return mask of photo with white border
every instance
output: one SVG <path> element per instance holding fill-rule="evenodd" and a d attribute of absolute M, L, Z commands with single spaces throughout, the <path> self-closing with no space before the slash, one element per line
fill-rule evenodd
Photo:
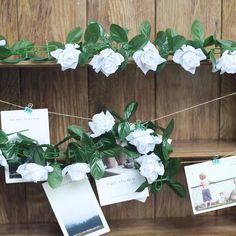
<path fill-rule="evenodd" d="M 235 206 L 236 204 L 236 156 L 232 156 L 230 157 L 218 159 L 217 161 L 207 161 L 202 163 L 186 166 L 185 167 L 185 172 L 192 205 L 193 213 L 198 214 L 220 209 Z"/>

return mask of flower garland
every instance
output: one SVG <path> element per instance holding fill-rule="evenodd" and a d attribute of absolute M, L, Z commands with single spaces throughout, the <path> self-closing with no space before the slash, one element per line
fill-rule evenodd
<path fill-rule="evenodd" d="M 17 171 L 24 179 L 36 182 L 39 181 L 48 181 L 49 185 L 53 188 L 60 186 L 64 176 L 67 175 L 74 181 L 78 181 L 84 178 L 88 172 L 93 178 L 98 179 L 102 178 L 104 174 L 106 162 L 109 158 L 122 157 L 127 161 L 123 164 L 131 168 L 139 169 L 141 175 L 145 177 L 145 182 L 136 191 L 142 191 L 148 186 L 151 192 L 157 192 L 161 190 L 163 184 L 167 184 L 181 197 L 185 196 L 186 192 L 185 188 L 177 181 L 173 179 L 180 167 L 180 163 L 179 159 L 170 159 L 169 156 L 172 151 L 171 140 L 169 138 L 174 126 L 173 119 L 165 129 L 157 125 L 150 121 L 146 122 L 138 121 L 133 123 L 128 120 L 137 109 L 138 104 L 133 101 L 128 104 L 125 108 L 123 118 L 114 112 L 106 111 L 94 115 L 88 125 L 92 132 L 88 132 L 76 125 L 70 125 L 68 128 L 68 136 L 56 144 L 44 144 L 40 145 L 37 141 L 25 136 L 21 133 L 9 134 L 0 131 L 0 165 L 4 166 L 17 165 L 18 167 Z M 67 145 L 65 150 L 61 150 L 61 146 L 64 142 Z M 15 135 L 14 139 L 8 139 L 9 135 Z"/>
<path fill-rule="evenodd" d="M 22 40 L 18 41 L 11 46 L 8 43 L 6 38 L 0 35 L 0 61 L 7 63 L 17 63 L 25 60 L 40 61 L 55 60 L 60 64 L 63 71 L 69 69 L 75 69 L 78 65 L 82 66 L 88 63 L 97 73 L 101 71 L 108 77 L 110 74 L 114 74 L 117 70 L 123 70 L 126 66 L 130 58 L 132 58 L 145 75 L 149 70 L 158 71 L 164 68 L 170 55 L 174 62 L 181 65 L 183 69 L 193 74 L 195 73 L 197 67 L 199 67 L 202 60 L 210 60 L 213 68 L 212 71 L 220 71 L 221 74 L 226 73 L 236 73 L 236 42 L 229 40 L 225 40 L 217 39 L 216 35 L 212 35 L 205 37 L 203 24 L 199 20 L 195 20 L 191 26 L 192 39 L 190 40 L 179 34 L 173 29 L 169 28 L 163 31 L 159 31 L 156 36 L 154 42 L 150 42 L 151 27 L 150 22 L 146 21 L 141 23 L 138 34 L 130 40 L 128 38 L 128 30 L 116 24 L 111 24 L 108 33 L 98 21 L 91 21 L 84 31 L 79 27 L 72 29 L 67 36 L 65 44 L 60 42 L 53 41 L 47 42 L 42 45 L 38 45 L 28 40 Z M 215 59 L 218 52 L 222 55 L 219 59 Z M 84 41 L 81 40 L 83 36 Z"/>

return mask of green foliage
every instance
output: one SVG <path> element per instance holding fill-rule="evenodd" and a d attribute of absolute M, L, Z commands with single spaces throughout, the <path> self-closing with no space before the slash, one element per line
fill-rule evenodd
<path fill-rule="evenodd" d="M 105 171 L 105 167 L 101 159 L 100 160 L 100 155 L 97 151 L 92 157 L 90 163 L 91 175 L 97 180 L 98 180 L 103 177 Z"/>
<path fill-rule="evenodd" d="M 125 120 L 129 120 L 133 113 L 135 113 L 137 109 L 138 105 L 138 103 L 134 101 L 130 102 L 125 108 L 124 113 L 124 118 Z"/>
<path fill-rule="evenodd" d="M 50 165 L 54 168 L 53 171 L 48 174 L 48 183 L 51 188 L 55 188 L 59 187 L 63 179 L 61 168 L 59 164 L 57 163 Z"/>
<path fill-rule="evenodd" d="M 143 21 L 139 27 L 139 33 L 143 35 L 147 38 L 150 38 L 151 30 L 151 26 L 150 22 L 146 20 L 147 21 Z"/>
<path fill-rule="evenodd" d="M 128 42 L 128 40 L 127 31 L 123 28 L 120 26 L 116 24 L 111 24 L 110 29 L 110 33 L 111 37 L 115 42 L 119 43 L 123 43 Z"/>
<path fill-rule="evenodd" d="M 66 43 L 78 43 L 80 40 L 83 34 L 83 30 L 79 27 L 76 27 L 72 29 L 67 36 L 66 41 Z"/>
<path fill-rule="evenodd" d="M 186 191 L 185 187 L 177 181 L 173 180 L 174 179 L 169 179 L 167 182 L 167 184 L 177 195 L 181 197 L 185 197 L 187 192 Z"/>
<path fill-rule="evenodd" d="M 84 39 L 86 42 L 91 43 L 96 43 L 98 40 L 100 36 L 100 26 L 96 23 L 91 23 L 91 25 L 90 23 L 85 31 L 84 38 Z"/>
<path fill-rule="evenodd" d="M 196 18 L 192 24 L 191 32 L 192 34 L 192 38 L 194 41 L 198 41 L 203 44 L 204 42 L 205 37 L 204 32 L 204 27 L 202 23 L 198 20 Z"/>

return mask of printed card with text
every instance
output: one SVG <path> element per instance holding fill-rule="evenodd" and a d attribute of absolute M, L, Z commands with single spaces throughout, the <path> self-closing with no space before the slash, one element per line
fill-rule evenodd
<path fill-rule="evenodd" d="M 217 162 L 213 161 L 209 161 L 198 164 L 191 165 L 185 166 L 185 170 L 191 201 L 193 212 L 194 214 L 198 214 L 229 207 L 236 205 L 236 156 L 233 156 L 225 158 L 219 159 Z"/>
<path fill-rule="evenodd" d="M 99 198 L 101 206 L 122 202 L 130 200 L 137 200 L 141 202 L 145 202 L 146 198 L 149 196 L 149 192 L 147 188 L 141 192 L 136 192 L 139 186 L 145 181 L 144 177 L 140 175 L 139 171 L 133 168 L 132 162 L 124 159 L 123 162 L 119 157 L 115 158 L 104 158 L 104 163 L 106 167 L 104 176 L 100 180 L 96 180 L 96 184 Z"/>
<path fill-rule="evenodd" d="M 104 216 L 93 191 L 88 179 L 84 179 L 79 181 L 70 181 L 69 178 L 65 177 L 62 184 L 57 189 L 53 189 L 49 186 L 47 182 L 42 185 L 46 194 L 56 217 L 60 226 L 64 236 L 86 235 L 91 236 L 101 235 L 110 231 L 109 227 Z"/>
<path fill-rule="evenodd" d="M 19 110 L 1 111 L 1 126 L 3 131 L 7 134 L 16 133 L 14 132 L 24 131 L 21 133 L 39 142 L 39 144 L 49 144 L 50 142 L 49 126 L 48 113 L 48 109 L 33 109 L 32 113 L 28 113 L 23 110 Z M 5 168 L 5 173 L 6 183 L 13 183 L 28 182 L 30 181 L 23 180 L 20 175 L 16 171 L 19 165 L 13 165 L 13 164 Z M 16 134 L 8 136 L 11 141 L 17 138 Z"/>

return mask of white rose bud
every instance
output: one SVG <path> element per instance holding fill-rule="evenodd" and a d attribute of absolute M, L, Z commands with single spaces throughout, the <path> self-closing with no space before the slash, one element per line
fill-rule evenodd
<path fill-rule="evenodd" d="M 82 180 L 82 179 L 86 178 L 86 173 L 89 173 L 90 171 L 89 165 L 85 163 L 77 163 L 66 166 L 62 171 L 62 175 L 65 176 L 67 173 L 70 176 L 71 180 L 76 181 Z"/>
<path fill-rule="evenodd" d="M 65 49 L 58 49 L 54 51 L 51 52 L 51 56 L 57 59 L 57 64 L 60 64 L 62 68 L 62 71 L 64 71 L 68 69 L 75 69 L 77 66 L 79 62 L 79 56 L 81 53 L 81 51 L 76 49 L 80 47 L 78 44 L 66 44 L 65 47 Z"/>
<path fill-rule="evenodd" d="M 205 55 L 200 48 L 196 49 L 193 47 L 184 45 L 174 53 L 173 60 L 175 63 L 179 64 L 187 71 L 193 74 L 195 74 L 196 68 L 200 66 L 200 61 L 207 59 Z"/>
<path fill-rule="evenodd" d="M 1 149 L 0 151 L 0 165 L 5 167 L 6 166 L 8 165 L 6 160 L 2 153 Z"/>
<path fill-rule="evenodd" d="M 165 171 L 164 166 L 159 157 L 153 153 L 152 153 L 148 155 L 144 155 L 136 159 L 137 162 L 141 165 L 140 168 L 140 174 L 146 178 L 149 184 L 152 184 L 158 177 L 159 176 L 163 176 L 163 175 Z"/>
<path fill-rule="evenodd" d="M 213 72 L 220 70 L 220 74 L 227 73 L 232 74 L 236 73 L 236 51 L 230 52 L 227 49 L 217 61 L 215 67 L 214 69 L 213 67 Z"/>
<path fill-rule="evenodd" d="M 89 122 L 89 126 L 93 133 L 92 135 L 90 136 L 94 138 L 99 136 L 105 133 L 110 131 L 113 127 L 115 123 L 115 119 L 114 118 L 109 111 L 106 111 L 106 114 L 103 112 L 96 114 L 92 117 L 92 120 L 93 121 Z"/>
<path fill-rule="evenodd" d="M 145 74 L 150 70 L 156 71 L 158 65 L 161 64 L 167 60 L 163 58 L 162 58 L 159 53 L 159 52 L 155 46 L 150 42 L 149 42 L 144 46 L 145 47 L 141 50 L 136 51 L 133 55 L 133 58 L 136 63 L 138 66 L 143 72 Z"/>
<path fill-rule="evenodd" d="M 95 55 L 90 62 L 89 65 L 91 65 L 97 74 L 100 71 L 106 75 L 107 77 L 111 74 L 115 73 L 124 60 L 124 57 L 119 53 L 115 52 L 111 49 L 107 49 L 109 48 L 103 50 L 98 54 L 100 55 Z"/>
<path fill-rule="evenodd" d="M 2 39 L 4 40 L 0 40 L 0 46 L 5 46 L 6 44 L 6 40 Z"/>
<path fill-rule="evenodd" d="M 18 173 L 22 176 L 23 179 L 33 181 L 33 182 L 44 181 L 48 179 L 48 173 L 53 171 L 53 167 L 49 166 L 43 166 L 33 163 L 27 163 L 20 165 L 16 171 Z"/>
<path fill-rule="evenodd" d="M 146 154 L 154 150 L 156 144 L 160 144 L 162 141 L 162 139 L 160 137 L 151 135 L 154 131 L 152 129 L 149 129 L 145 130 L 136 130 L 130 133 L 126 138 L 127 141 L 131 144 L 135 146 L 140 154 Z"/>

